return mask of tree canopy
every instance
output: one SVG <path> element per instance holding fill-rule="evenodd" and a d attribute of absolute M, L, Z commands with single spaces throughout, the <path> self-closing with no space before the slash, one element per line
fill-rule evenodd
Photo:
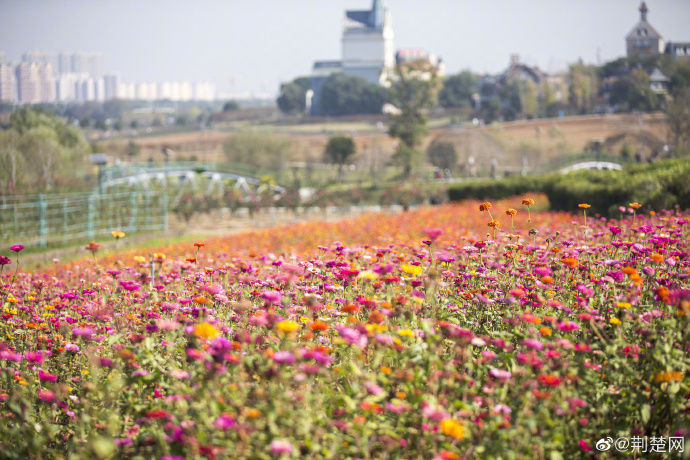
<path fill-rule="evenodd" d="M 280 110 L 285 114 L 304 113 L 306 105 L 306 93 L 309 88 L 309 77 L 299 77 L 290 82 L 282 84 L 280 88 L 280 94 L 277 99 L 277 104 Z"/>
<path fill-rule="evenodd" d="M 376 114 L 381 113 L 382 106 L 390 100 L 390 94 L 388 90 L 380 85 L 368 82 L 361 78 L 338 73 L 330 76 L 323 85 L 321 95 L 321 111 L 328 115 Z"/>
<path fill-rule="evenodd" d="M 471 107 L 473 101 L 472 96 L 477 91 L 478 77 L 471 72 L 467 70 L 446 78 L 443 82 L 443 86 L 439 93 L 439 104 L 445 108 L 456 108 Z"/>

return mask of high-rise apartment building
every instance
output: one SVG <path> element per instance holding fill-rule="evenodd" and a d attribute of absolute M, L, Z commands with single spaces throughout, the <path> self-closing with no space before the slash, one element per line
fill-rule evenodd
<path fill-rule="evenodd" d="M 41 102 L 40 91 L 39 69 L 38 71 L 39 63 L 21 62 L 16 68 L 16 75 L 18 99 L 19 103 L 37 103 Z"/>
<path fill-rule="evenodd" d="M 0 101 L 11 102 L 18 102 L 17 89 L 17 83 L 14 66 L 0 62 Z"/>

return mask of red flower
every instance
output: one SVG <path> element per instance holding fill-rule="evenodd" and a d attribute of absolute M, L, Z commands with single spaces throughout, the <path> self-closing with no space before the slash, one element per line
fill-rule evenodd
<path fill-rule="evenodd" d="M 162 409 L 157 409 L 159 410 L 153 410 L 148 412 L 147 415 L 148 418 L 164 418 L 168 416 L 169 416 L 169 414 L 166 410 Z"/>
<path fill-rule="evenodd" d="M 562 381 L 562 379 L 552 374 L 543 374 L 538 376 L 538 379 L 542 384 L 555 387 L 559 385 Z"/>

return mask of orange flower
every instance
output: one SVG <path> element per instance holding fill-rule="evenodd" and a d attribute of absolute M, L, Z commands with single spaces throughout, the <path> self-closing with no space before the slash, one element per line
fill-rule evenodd
<path fill-rule="evenodd" d="M 358 305 L 354 304 L 349 304 L 342 307 L 342 311 L 346 313 L 356 313 L 360 311 L 361 309 Z"/>
<path fill-rule="evenodd" d="M 636 269 L 632 267 L 627 266 L 622 269 L 622 271 L 623 273 L 630 276 L 635 275 L 638 273 Z"/>
<path fill-rule="evenodd" d="M 591 205 L 586 203 L 580 203 L 582 204 L 578 204 L 578 207 L 582 208 L 587 209 L 591 207 Z"/>
<path fill-rule="evenodd" d="M 642 205 L 640 203 L 636 202 L 631 202 L 633 203 L 629 203 L 629 207 L 636 210 L 642 207 Z"/>
<path fill-rule="evenodd" d="M 385 315 L 378 310 L 372 310 L 370 314 L 369 315 L 369 321 L 373 323 L 378 324 L 382 323 L 385 319 Z"/>
<path fill-rule="evenodd" d="M 185 260 L 188 262 L 195 262 L 197 261 L 196 257 L 187 257 Z"/>
<path fill-rule="evenodd" d="M 495 220 L 491 220 L 487 225 L 492 228 L 497 228 L 501 225 L 500 224 L 499 222 Z"/>
<path fill-rule="evenodd" d="M 540 280 L 542 283 L 547 284 L 554 284 L 555 280 L 553 277 L 549 276 L 543 276 Z"/>
<path fill-rule="evenodd" d="M 679 371 L 673 371 L 669 372 L 660 372 L 655 376 L 655 380 L 657 383 L 664 382 L 681 381 L 683 378 L 683 373 Z"/>
<path fill-rule="evenodd" d="M 653 253 L 651 257 L 654 262 L 658 263 L 662 263 L 664 260 L 663 256 L 657 253 Z"/>
<path fill-rule="evenodd" d="M 551 336 L 552 334 L 552 329 L 548 327 L 541 327 L 539 330 L 540 334 L 544 336 Z"/>
<path fill-rule="evenodd" d="M 320 320 L 314 320 L 310 325 L 311 330 L 314 331 L 320 331 L 324 332 L 329 330 L 329 325 L 324 322 Z"/>
<path fill-rule="evenodd" d="M 517 214 L 517 210 L 516 210 L 512 208 L 509 208 L 505 211 L 506 215 L 515 216 Z"/>
<path fill-rule="evenodd" d="M 490 210 L 492 208 L 492 204 L 489 202 L 485 202 L 481 204 L 480 203 L 479 209 L 482 213 L 483 212 Z"/>
<path fill-rule="evenodd" d="M 563 258 L 559 259 L 559 261 L 569 267 L 573 268 L 578 266 L 579 264 L 578 260 L 570 257 L 566 257 L 568 258 Z"/>
<path fill-rule="evenodd" d="M 194 245 L 195 247 L 200 248 L 205 246 L 205 243 L 201 242 L 195 242 Z"/>
<path fill-rule="evenodd" d="M 526 206 L 530 206 L 534 204 L 536 202 L 531 198 L 523 198 L 522 200 L 522 204 Z"/>

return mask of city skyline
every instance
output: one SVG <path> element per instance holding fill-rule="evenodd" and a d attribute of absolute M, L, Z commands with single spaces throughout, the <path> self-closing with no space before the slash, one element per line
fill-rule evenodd
<path fill-rule="evenodd" d="M 135 3 L 127 0 L 118 3 L 90 2 L 75 0 L 64 2 L 6 0 L 3 4 L 3 18 L 0 23 L 0 51 L 4 51 L 6 61 L 20 60 L 22 54 L 34 50 L 57 54 L 63 51 L 83 50 L 90 53 L 103 53 L 105 74 L 118 73 L 123 80 L 134 82 L 169 81 L 212 81 L 220 92 L 276 95 L 280 83 L 310 73 L 313 60 L 339 57 L 344 10 L 370 7 L 370 0 L 298 1 L 228 2 L 208 1 L 192 4 L 180 1 Z M 548 72 L 558 71 L 580 58 L 589 63 L 605 62 L 625 55 L 624 38 L 638 18 L 639 0 L 585 1 L 577 2 L 530 0 L 518 3 L 507 0 L 484 2 L 437 0 L 426 3 L 423 8 L 411 0 L 387 0 L 384 5 L 391 11 L 395 37 L 394 48 L 423 48 L 434 52 L 445 60 L 448 75 L 466 69 L 481 73 L 496 73 L 508 66 L 510 54 L 519 54 L 522 61 Z M 690 22 L 690 3 L 679 0 L 649 0 L 649 21 L 667 40 L 690 41 L 690 33 L 685 25 Z"/>

